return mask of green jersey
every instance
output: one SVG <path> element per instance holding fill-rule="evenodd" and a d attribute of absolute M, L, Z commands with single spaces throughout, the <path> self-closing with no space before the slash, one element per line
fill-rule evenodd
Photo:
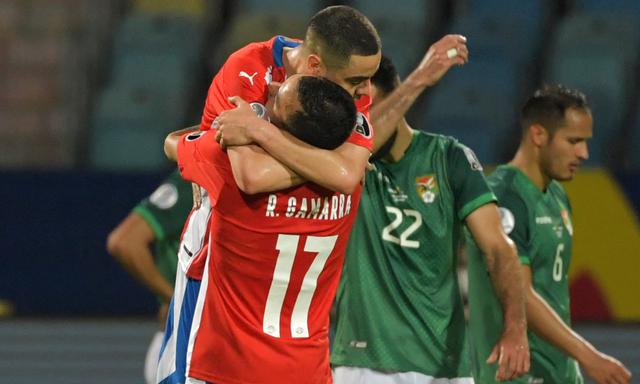
<path fill-rule="evenodd" d="M 132 211 L 143 218 L 151 228 L 155 236 L 155 249 L 154 253 L 156 265 L 163 277 L 172 285 L 174 284 L 177 265 L 177 253 L 184 224 L 193 205 L 192 190 L 191 185 L 183 180 L 178 171 L 175 171 L 148 197 L 141 201 Z"/>
<path fill-rule="evenodd" d="M 573 229 L 568 198 L 560 183 L 552 181 L 544 192 L 540 191 L 525 174 L 513 166 L 500 166 L 487 180 L 498 198 L 503 228 L 516 245 L 520 262 L 531 267 L 533 288 L 547 302 L 566 324 L 570 325 L 568 271 L 572 250 Z M 496 365 L 489 366 L 485 362 L 502 331 L 502 309 L 491 284 L 483 256 L 473 241 L 468 237 L 469 308 L 470 312 L 469 326 L 472 362 L 476 382 L 493 383 Z M 583 383 L 575 361 L 530 331 L 528 334 L 531 354 L 531 364 L 530 377 L 522 378 L 516 382 L 531 383 L 558 383 L 566 384 Z"/>
<path fill-rule="evenodd" d="M 352 231 L 345 262 L 344 275 L 337 294 L 337 326 L 331 359 L 334 365 L 365 367 L 379 371 L 416 372 L 440 378 L 469 377 L 471 373 L 466 344 L 464 312 L 456 276 L 457 248 L 461 224 L 468 215 L 481 206 L 496 200 L 488 187 L 480 165 L 472 151 L 451 138 L 414 131 L 413 140 L 402 159 L 396 163 L 374 162 L 376 170 L 367 173 L 357 219 Z"/>

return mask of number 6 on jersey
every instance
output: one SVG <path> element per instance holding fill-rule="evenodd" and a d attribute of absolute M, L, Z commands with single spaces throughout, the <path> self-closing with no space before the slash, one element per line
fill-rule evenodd
<path fill-rule="evenodd" d="M 282 308 L 290 279 L 300 237 L 299 235 L 291 235 L 279 234 L 276 247 L 279 252 L 274 271 L 273 277 L 266 302 L 263 320 L 263 332 L 274 337 L 280 337 L 280 320 Z M 325 237 L 307 236 L 304 251 L 318 253 L 304 276 L 301 289 L 295 302 L 291 319 L 291 335 L 295 338 L 304 338 L 309 337 L 308 326 L 308 314 L 312 299 L 317 286 L 317 280 L 324 267 L 326 262 L 334 247 L 338 236 Z"/>

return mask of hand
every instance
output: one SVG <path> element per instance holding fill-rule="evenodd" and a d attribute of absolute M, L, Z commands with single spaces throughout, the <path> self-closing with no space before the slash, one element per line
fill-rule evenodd
<path fill-rule="evenodd" d="M 586 361 L 580 362 L 588 376 L 592 378 L 597 384 L 626 384 L 630 383 L 631 374 L 621 362 L 614 358 L 598 351 L 594 351 L 594 354 Z"/>
<path fill-rule="evenodd" d="M 228 99 L 236 108 L 222 112 L 217 118 L 217 128 L 216 139 L 223 147 L 230 146 L 248 145 L 254 143 L 252 136 L 252 130 L 261 127 L 266 121 L 258 117 L 248 103 L 239 97 L 235 96 Z"/>
<path fill-rule="evenodd" d="M 461 35 L 452 34 L 445 36 L 431 46 L 416 69 L 410 74 L 410 78 L 422 86 L 431 86 L 438 82 L 451 67 L 455 65 L 463 65 L 468 62 L 468 58 L 469 52 L 466 45 L 467 39 Z"/>
<path fill-rule="evenodd" d="M 199 209 L 201 206 L 202 201 L 202 197 L 201 190 L 199 185 L 195 183 L 192 183 L 193 206 L 193 209 Z"/>
<path fill-rule="evenodd" d="M 509 329 L 505 329 L 501 337 L 496 344 L 486 362 L 489 364 L 498 363 L 498 367 L 495 378 L 499 381 L 505 381 L 517 378 L 527 373 L 530 367 L 530 358 L 529 347 L 526 332 L 526 327 L 517 327 Z"/>

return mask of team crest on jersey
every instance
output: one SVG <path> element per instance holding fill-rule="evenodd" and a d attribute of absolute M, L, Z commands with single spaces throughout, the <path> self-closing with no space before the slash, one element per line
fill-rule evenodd
<path fill-rule="evenodd" d="M 573 236 L 573 228 L 571 220 L 568 211 L 564 208 L 561 212 L 561 216 L 563 223 L 567 230 L 570 236 Z"/>
<path fill-rule="evenodd" d="M 418 194 L 421 198 L 424 203 L 428 204 L 433 202 L 437 196 L 438 192 L 438 187 L 435 174 L 421 176 L 416 178 L 416 190 Z"/>
<path fill-rule="evenodd" d="M 356 120 L 356 124 L 354 128 L 354 131 L 360 134 L 366 138 L 368 139 L 372 137 L 372 132 L 368 120 L 364 114 L 360 112 L 358 112 Z"/>

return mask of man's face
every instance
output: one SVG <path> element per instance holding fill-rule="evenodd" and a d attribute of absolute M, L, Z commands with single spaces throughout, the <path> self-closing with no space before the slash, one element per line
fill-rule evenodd
<path fill-rule="evenodd" d="M 376 72 L 380 63 L 381 55 L 381 51 L 376 54 L 368 56 L 352 55 L 348 63 L 345 67 L 337 69 L 327 69 L 323 76 L 339 85 L 343 88 L 357 100 L 362 96 L 370 93 L 369 89 L 370 79 Z"/>
<path fill-rule="evenodd" d="M 298 84 L 301 78 L 308 75 L 293 75 L 288 78 L 280 87 L 275 97 L 269 99 L 267 106 L 267 109 L 270 120 L 275 126 L 284 127 L 283 122 L 287 121 L 287 117 L 299 110 L 301 110 L 301 106 L 298 100 Z"/>
<path fill-rule="evenodd" d="M 576 108 L 571 108 L 566 110 L 565 115 L 566 124 L 556 130 L 553 136 L 548 135 L 546 141 L 540 148 L 542 170 L 546 176 L 552 179 L 563 181 L 571 180 L 581 163 L 588 159 L 588 151 L 587 140 L 592 137 L 592 129 L 593 121 L 590 111 Z"/>

